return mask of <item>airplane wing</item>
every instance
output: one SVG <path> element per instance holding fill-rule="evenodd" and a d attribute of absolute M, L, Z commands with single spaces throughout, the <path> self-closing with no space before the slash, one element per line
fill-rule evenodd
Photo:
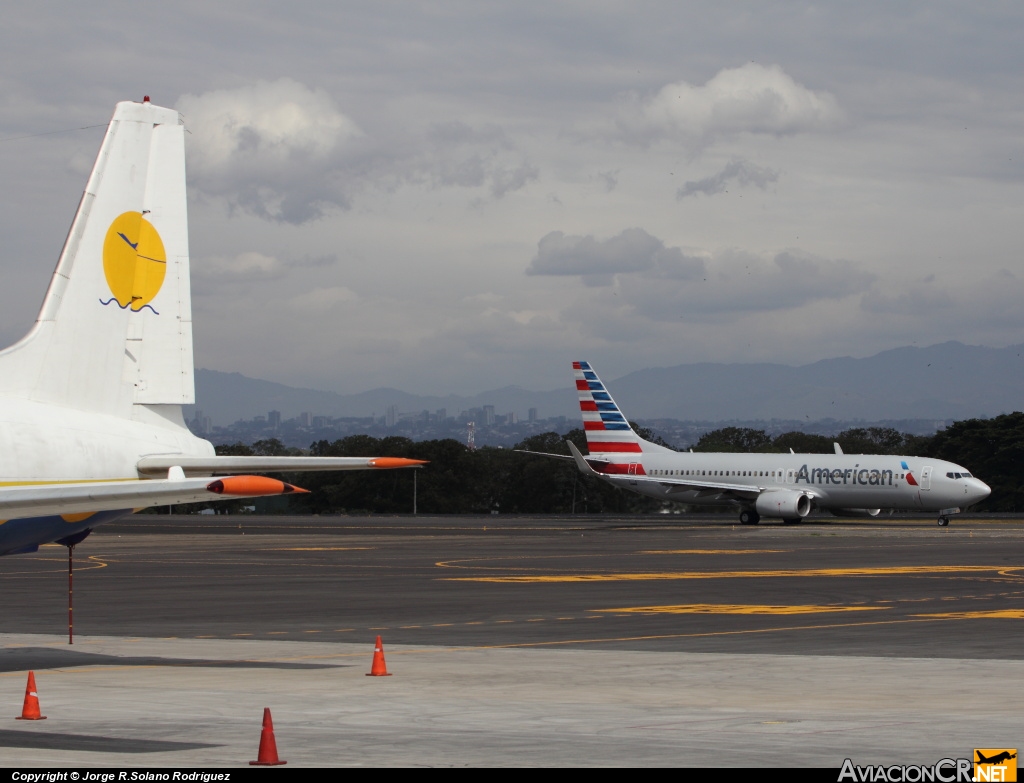
<path fill-rule="evenodd" d="M 237 476 L 214 480 L 185 478 L 183 472 L 171 470 L 169 478 L 142 480 L 60 483 L 7 487 L 0 491 L 0 520 L 99 511 L 120 508 L 141 508 L 182 503 L 307 492 L 290 484 L 260 476 Z"/>
<path fill-rule="evenodd" d="M 208 476 L 221 474 L 244 473 L 326 471 L 405 468 L 422 466 L 428 461 L 394 457 L 369 457 L 241 456 L 222 456 L 188 457 L 177 455 L 157 455 L 141 458 L 137 464 L 137 470 L 142 476 L 166 475 L 168 470 L 176 466 L 181 467 L 186 476 Z"/>
<path fill-rule="evenodd" d="M 517 453 L 521 453 L 539 456 L 543 456 L 562 460 L 573 461 L 574 457 L 569 455 L 556 454 L 544 452 L 539 452 L 517 449 L 512 450 Z"/>

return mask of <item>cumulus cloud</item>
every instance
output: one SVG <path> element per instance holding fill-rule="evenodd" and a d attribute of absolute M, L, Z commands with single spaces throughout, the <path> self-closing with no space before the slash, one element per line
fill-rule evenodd
<path fill-rule="evenodd" d="M 741 159 L 732 161 L 716 174 L 709 177 L 693 181 L 688 181 L 677 192 L 677 199 L 703 194 L 707 196 L 711 196 L 725 191 L 731 182 L 744 186 L 753 185 L 761 189 L 766 189 L 767 185 L 778 180 L 779 173 L 771 169 L 757 166 L 747 161 Z"/>
<path fill-rule="evenodd" d="M 709 316 L 794 309 L 818 300 L 838 300 L 868 291 L 877 277 L 852 261 L 822 258 L 795 250 L 786 250 L 769 257 L 734 251 L 714 255 L 707 263 L 707 275 L 698 282 L 686 285 L 668 285 L 665 281 L 640 278 L 622 280 L 626 297 L 638 311 L 655 320 L 702 320 Z"/>
<path fill-rule="evenodd" d="M 703 85 L 693 85 L 684 81 L 667 85 L 642 103 L 637 114 L 622 120 L 627 132 L 648 138 L 671 137 L 696 140 L 744 132 L 781 135 L 828 129 L 835 126 L 843 117 L 838 103 L 830 93 L 812 90 L 798 83 L 777 65 L 767 66 L 749 63 L 740 67 L 723 69 Z"/>
<path fill-rule="evenodd" d="M 199 280 L 263 280 L 280 278 L 285 274 L 286 265 L 276 257 L 253 251 L 248 251 L 232 256 L 212 256 L 192 261 L 192 272 Z"/>
<path fill-rule="evenodd" d="M 947 291 L 932 286 L 924 287 L 917 286 L 911 290 L 898 292 L 874 289 L 866 293 L 861 301 L 861 306 L 864 311 L 875 314 L 914 316 L 919 317 L 941 310 L 950 308 L 955 304 Z"/>
<path fill-rule="evenodd" d="M 619 178 L 620 170 L 618 169 L 613 170 L 598 172 L 598 176 L 607 192 L 611 192 L 617 187 Z"/>
<path fill-rule="evenodd" d="M 420 151 L 397 168 L 397 175 L 409 181 L 427 183 L 432 187 L 485 188 L 493 198 L 499 199 L 509 193 L 520 189 L 539 177 L 539 169 L 517 151 L 515 146 L 500 127 L 491 125 L 475 128 L 463 122 L 453 121 L 432 126 L 414 146 Z"/>
<path fill-rule="evenodd" d="M 313 89 L 286 77 L 273 82 L 263 81 L 239 88 L 209 91 L 201 95 L 184 95 L 177 104 L 192 135 L 189 147 L 189 177 L 194 186 L 208 194 L 226 197 L 231 204 L 261 217 L 298 224 L 319 217 L 329 205 L 347 206 L 346 188 L 330 175 L 345 167 L 346 157 L 354 153 L 355 142 L 363 135 L 355 122 L 340 111 L 326 91 Z"/>
<path fill-rule="evenodd" d="M 290 298 L 286 302 L 288 309 L 307 314 L 311 312 L 320 313 L 331 309 L 340 304 L 350 304 L 357 301 L 358 297 L 351 289 L 341 286 L 333 286 L 331 287 L 318 288 Z"/>
<path fill-rule="evenodd" d="M 537 253 L 526 272 L 533 275 L 579 275 L 586 285 L 604 288 L 598 296 L 602 314 L 615 309 L 649 321 L 690 321 L 713 320 L 728 314 L 794 309 L 813 301 L 841 299 L 870 291 L 876 277 L 852 261 L 825 259 L 795 250 L 786 250 L 769 257 L 737 251 L 716 253 L 686 254 L 678 247 L 666 247 L 663 241 L 636 227 L 602 241 L 590 236 L 569 236 L 555 231 L 540 239 Z"/>
<path fill-rule="evenodd" d="M 287 275 L 291 269 L 321 268 L 335 264 L 337 259 L 336 255 L 307 256 L 286 260 L 255 251 L 247 251 L 231 256 L 206 256 L 192 260 L 191 273 L 198 281 L 212 283 L 229 283 L 233 285 L 249 282 L 280 279 Z"/>
<path fill-rule="evenodd" d="M 654 275 L 680 279 L 692 279 L 703 273 L 703 260 L 685 256 L 679 248 L 666 248 L 662 241 L 639 228 L 630 228 L 609 239 L 599 240 L 592 236 L 568 236 L 558 231 L 550 232 L 538 242 L 538 251 L 526 272 L 531 275 L 546 275 L 579 276 L 589 285 L 611 285 L 615 275 L 623 273 L 650 272 Z"/>
<path fill-rule="evenodd" d="M 539 169 L 517 150 L 500 127 L 488 125 L 478 128 L 456 121 L 418 129 L 413 124 L 371 136 L 340 110 L 328 93 L 286 78 L 237 88 L 183 96 L 177 104 L 190 130 L 189 183 L 204 194 L 225 199 L 230 206 L 269 220 L 299 224 L 320 218 L 331 209 L 348 209 L 356 192 L 368 187 L 391 189 L 402 184 L 478 189 L 497 200 L 539 178 Z"/>

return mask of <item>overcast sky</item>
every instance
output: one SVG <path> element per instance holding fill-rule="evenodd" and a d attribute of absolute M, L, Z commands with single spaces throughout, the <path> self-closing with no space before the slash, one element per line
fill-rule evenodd
<path fill-rule="evenodd" d="M 151 95 L 155 104 L 177 107 L 186 120 L 197 365 L 296 385 L 349 393 L 388 385 L 419 393 L 473 393 L 509 384 L 544 390 L 569 383 L 571 360 L 587 359 L 609 379 L 640 368 L 704 361 L 802 363 L 952 339 L 997 347 L 1024 341 L 1024 6 L 1014 2 L 754 3 L 607 2 L 121 3 L 39 3 L 7 6 L 0 17 L 0 275 L 0 341 L 11 343 L 27 331 L 37 311 L 104 129 L 10 138 L 107 123 L 116 101 Z"/>

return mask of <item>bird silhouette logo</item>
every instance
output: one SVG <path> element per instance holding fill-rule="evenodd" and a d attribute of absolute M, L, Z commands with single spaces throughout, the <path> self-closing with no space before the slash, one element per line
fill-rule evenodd
<path fill-rule="evenodd" d="M 141 212 L 132 211 L 121 214 L 111 223 L 105 238 L 103 248 L 103 267 L 107 283 L 113 296 L 108 300 L 99 299 L 102 305 L 110 305 L 116 302 L 119 308 L 139 312 L 145 308 L 158 315 L 156 310 L 149 304 L 160 291 L 166 274 L 167 260 L 164 246 L 158 231 Z"/>

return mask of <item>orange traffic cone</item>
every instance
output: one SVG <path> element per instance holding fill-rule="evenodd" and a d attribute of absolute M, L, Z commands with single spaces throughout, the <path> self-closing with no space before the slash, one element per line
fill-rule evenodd
<path fill-rule="evenodd" d="M 34 671 L 29 671 L 28 676 L 23 706 L 23 714 L 15 719 L 20 720 L 39 720 L 46 719 L 46 716 L 42 716 L 40 712 L 40 708 L 34 675 Z"/>
<path fill-rule="evenodd" d="M 250 765 L 267 766 L 285 765 L 287 762 L 279 759 L 276 745 L 270 709 L 265 707 L 264 711 L 262 729 L 257 760 L 248 762 Z"/>
<path fill-rule="evenodd" d="M 381 636 L 379 634 L 376 638 L 374 654 L 372 662 L 371 671 L 365 676 L 391 676 L 387 671 L 383 651 Z"/>

